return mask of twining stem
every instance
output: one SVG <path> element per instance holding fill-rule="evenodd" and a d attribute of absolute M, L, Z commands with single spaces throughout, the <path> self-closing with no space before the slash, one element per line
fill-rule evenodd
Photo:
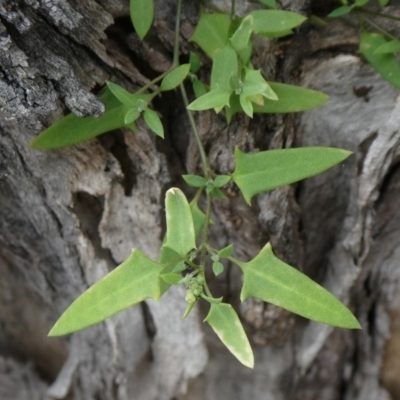
<path fill-rule="evenodd" d="M 181 18 L 182 0 L 178 0 L 176 16 L 175 33 L 173 60 L 173 66 L 175 66 L 179 65 L 179 46 L 180 28 Z"/>
<path fill-rule="evenodd" d="M 392 40 L 398 40 L 395 36 L 391 35 L 391 34 L 369 19 L 370 18 L 363 17 L 363 20 L 369 24 L 378 31 L 384 35 L 388 38 Z"/>
<path fill-rule="evenodd" d="M 381 13 L 373 11 L 361 9 L 356 11 L 358 12 L 381 17 L 394 20 L 396 21 L 400 21 L 400 17 L 397 17 L 389 14 Z"/>

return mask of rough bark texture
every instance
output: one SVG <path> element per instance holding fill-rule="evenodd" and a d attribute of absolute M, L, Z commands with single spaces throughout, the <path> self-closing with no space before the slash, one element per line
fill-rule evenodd
<path fill-rule="evenodd" d="M 303 115 L 238 117 L 228 128 L 223 119 L 211 112 L 199 114 L 197 121 L 213 168 L 219 173 L 230 173 L 235 165 L 231 154 L 236 145 L 248 151 L 297 146 L 325 145 L 350 149 L 355 154 L 343 164 L 315 178 L 259 196 L 250 209 L 233 186 L 227 190 L 228 199 L 214 201 L 213 243 L 220 248 L 233 241 L 237 257 L 247 261 L 270 239 L 276 254 L 322 283 L 351 307 L 363 325 L 363 331 L 346 331 L 302 320 L 276 307 L 256 301 L 238 302 L 241 278 L 236 268 L 228 264 L 225 273 L 214 281 L 212 289 L 232 303 L 240 313 L 255 350 L 256 366 L 253 371 L 241 366 L 201 321 L 206 311 L 201 305 L 184 321 L 180 320 L 185 306 L 180 289 L 168 291 L 160 303 L 146 302 L 91 328 L 62 339 L 46 338 L 49 328 L 75 297 L 126 258 L 134 247 L 156 259 L 164 231 L 163 198 L 168 186 L 184 187 L 180 174 L 199 172 L 199 155 L 178 93 L 168 93 L 155 103 L 166 128 L 166 140 L 159 140 L 141 124 L 138 135 L 122 129 L 64 150 L 41 152 L 26 147 L 30 140 L 69 110 L 80 116 L 100 114 L 105 108 L 95 95 L 108 79 L 133 90 L 171 66 L 175 1 L 156 1 L 156 21 L 145 43 L 139 41 L 131 26 L 126 0 L 0 0 L 0 396 L 1 400 L 50 399 L 97 400 L 205 399 L 400 400 L 400 277 L 399 262 L 400 212 L 396 202 L 400 195 L 400 102 L 397 92 L 357 55 L 358 27 L 351 19 L 336 21 L 321 29 L 305 24 L 292 38 L 280 41 L 258 40 L 255 47 L 257 64 L 269 78 L 321 90 L 332 97 L 326 105 Z M 186 2 L 181 33 L 183 60 L 193 45 L 187 42 L 198 18 L 196 1 Z M 325 14 L 332 9 L 330 2 L 281 1 L 282 7 L 306 14 Z M 238 13 L 243 13 L 255 4 L 238 0 Z M 394 1 L 391 13 L 400 13 L 400 6 Z M 230 1 L 215 2 L 228 11 Z M 399 34 L 391 24 L 385 28 Z"/>

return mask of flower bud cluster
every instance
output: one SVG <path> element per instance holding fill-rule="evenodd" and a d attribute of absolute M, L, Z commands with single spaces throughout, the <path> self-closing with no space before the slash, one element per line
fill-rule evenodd
<path fill-rule="evenodd" d="M 187 285 L 187 290 L 185 298 L 186 303 L 193 303 L 197 301 L 200 296 L 203 292 L 204 278 L 202 275 L 199 275 L 195 277 L 191 276 L 188 276 L 188 279 L 186 283 Z"/>

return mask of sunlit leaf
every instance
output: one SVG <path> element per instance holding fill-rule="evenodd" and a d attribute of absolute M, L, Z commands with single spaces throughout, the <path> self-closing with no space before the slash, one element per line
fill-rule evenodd
<path fill-rule="evenodd" d="M 132 23 L 138 36 L 143 39 L 149 30 L 152 24 L 154 16 L 154 5 L 153 0 L 130 0 L 130 12 Z"/>
<path fill-rule="evenodd" d="M 211 58 L 212 58 L 215 52 L 225 46 L 228 40 L 231 23 L 231 19 L 229 15 L 225 14 L 217 14 L 219 13 L 210 14 L 202 13 L 199 22 L 193 35 L 190 40 L 198 44 L 203 51 Z"/>
<path fill-rule="evenodd" d="M 394 54 L 385 54 L 375 53 L 375 51 L 382 45 L 386 43 L 384 35 L 375 33 L 371 33 L 367 31 L 364 31 L 361 36 L 360 47 L 360 51 L 363 55 L 382 77 L 392 84 L 396 88 L 400 89 L 400 66 Z"/>
<path fill-rule="evenodd" d="M 193 187 L 199 187 L 197 188 L 203 187 L 206 185 L 206 181 L 205 178 L 197 175 L 187 174 L 189 175 L 182 175 L 183 178 L 187 184 Z"/>
<path fill-rule="evenodd" d="M 243 94 L 241 94 L 240 97 L 240 104 L 244 112 L 251 118 L 253 118 L 253 105 L 251 101 Z"/>
<path fill-rule="evenodd" d="M 160 273 L 162 269 L 162 265 L 151 260 L 138 250 L 134 250 L 129 258 L 119 266 L 87 290 L 73 302 L 61 316 L 49 333 L 49 336 L 59 336 L 68 334 L 83 329 L 100 322 L 123 310 L 136 304 L 148 298 L 158 300 L 161 295 L 160 286 Z"/>
<path fill-rule="evenodd" d="M 381 54 L 396 53 L 400 52 L 400 41 L 396 39 L 397 40 L 392 40 L 388 42 L 383 43 L 383 44 L 376 48 L 375 52 L 374 50 L 374 55 L 377 54 Z"/>
<path fill-rule="evenodd" d="M 106 107 L 106 111 L 99 117 L 91 117 L 80 118 L 73 114 L 69 114 L 52 125 L 31 142 L 30 146 L 37 149 L 52 149 L 64 147 L 80 143 L 106 132 L 122 127 L 126 124 L 124 120 L 126 114 L 131 108 L 120 103 L 111 92 L 108 88 L 100 98 L 104 103 Z"/>
<path fill-rule="evenodd" d="M 248 45 L 251 35 L 253 28 L 253 19 L 252 15 L 247 15 L 242 21 L 240 25 L 232 36 L 229 40 L 234 49 L 238 52 L 244 50 Z"/>
<path fill-rule="evenodd" d="M 241 363 L 250 368 L 254 368 L 254 356 L 249 342 L 239 318 L 231 305 L 224 303 L 215 304 L 212 304 L 209 312 L 204 321 L 209 323 L 209 324 L 220 339 L 230 351 Z"/>
<path fill-rule="evenodd" d="M 211 76 L 211 91 L 218 88 L 228 91 L 232 90 L 231 89 L 230 83 L 232 76 L 237 76 L 238 70 L 238 66 L 237 55 L 233 48 L 229 45 L 228 45 L 217 51 L 213 57 L 213 64 Z"/>
<path fill-rule="evenodd" d="M 278 96 L 275 93 L 262 75 L 260 70 L 254 70 L 246 69 L 246 74 L 243 86 L 243 94 L 247 96 L 255 95 L 260 94 L 267 98 L 275 101 L 279 100 Z M 258 85 L 258 91 L 256 88 Z"/>
<path fill-rule="evenodd" d="M 348 14 L 353 10 L 354 6 L 355 5 L 345 5 L 340 7 L 339 7 L 333 11 L 329 14 L 328 15 L 329 18 L 337 18 Z"/>
<path fill-rule="evenodd" d="M 182 64 L 174 69 L 165 76 L 162 81 L 160 87 L 161 91 L 168 91 L 173 89 L 180 85 L 184 80 L 187 76 L 190 70 L 190 64 Z"/>
<path fill-rule="evenodd" d="M 304 22 L 306 19 L 305 17 L 299 14 L 293 12 L 280 10 L 256 10 L 250 13 L 253 17 L 253 31 L 258 34 L 266 32 L 273 33 L 284 32 L 296 27 Z"/>
<path fill-rule="evenodd" d="M 242 301 L 250 297 L 254 297 L 278 306 L 309 319 L 319 322 L 339 327 L 351 329 L 357 329 L 361 328 L 359 323 L 350 310 L 333 295 L 321 286 L 299 271 L 283 262 L 274 256 L 270 244 L 267 244 L 257 256 L 256 258 L 246 263 L 239 263 L 244 275 L 244 281 L 241 296 Z"/>
<path fill-rule="evenodd" d="M 252 197 L 256 194 L 267 191 L 293 183 L 308 177 L 316 175 L 328 169 L 341 162 L 351 155 L 352 153 L 346 150 L 326 147 L 306 147 L 299 148 L 272 150 L 264 151 L 256 153 L 244 153 L 237 148 L 235 150 L 236 167 L 234 172 L 232 178 L 242 192 L 246 201 L 250 204 Z"/>
<path fill-rule="evenodd" d="M 170 188 L 166 194 L 166 220 L 167 228 L 165 246 L 173 250 L 181 256 L 185 256 L 191 250 L 196 247 L 193 220 L 189 204 L 185 196 L 181 190 L 177 188 Z"/>
<path fill-rule="evenodd" d="M 112 93 L 118 100 L 121 103 L 128 106 L 135 107 L 137 106 L 137 102 L 140 97 L 137 95 L 131 93 L 126 90 L 120 86 L 112 82 L 108 81 L 109 82 L 106 82 L 108 88 Z"/>
<path fill-rule="evenodd" d="M 147 107 L 144 111 L 143 116 L 146 123 L 151 130 L 155 133 L 162 138 L 164 138 L 164 131 L 162 123 L 159 116 L 158 116 L 157 112 L 154 111 L 148 108 Z"/>
<path fill-rule="evenodd" d="M 229 99 L 232 92 L 227 90 L 217 88 L 213 90 L 200 97 L 191 103 L 188 107 L 189 110 L 195 111 L 199 111 L 211 109 L 226 106 L 224 105 L 229 105 Z"/>

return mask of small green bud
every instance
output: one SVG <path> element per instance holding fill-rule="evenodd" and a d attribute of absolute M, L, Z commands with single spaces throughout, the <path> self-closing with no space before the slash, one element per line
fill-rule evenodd
<path fill-rule="evenodd" d="M 203 276 L 202 275 L 198 275 L 196 279 L 198 284 L 201 285 L 203 285 L 205 281 Z"/>
<path fill-rule="evenodd" d="M 185 298 L 185 301 L 188 303 L 192 303 L 196 302 L 196 296 L 191 291 L 187 291 Z"/>
<path fill-rule="evenodd" d="M 197 297 L 201 295 L 203 291 L 203 289 L 199 287 L 193 290 L 193 294 Z"/>

